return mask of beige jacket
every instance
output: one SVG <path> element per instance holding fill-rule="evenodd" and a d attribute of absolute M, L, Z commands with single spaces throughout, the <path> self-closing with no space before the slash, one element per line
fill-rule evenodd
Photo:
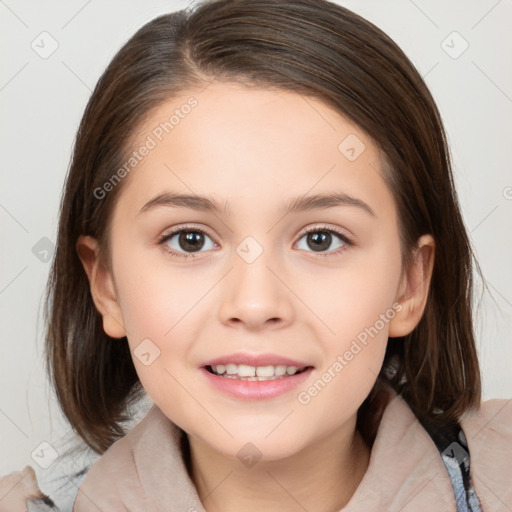
<path fill-rule="evenodd" d="M 155 404 L 141 423 L 116 443 L 92 466 L 81 484 L 74 506 L 74 512 L 136 512 L 205 512 L 196 490 L 187 473 L 180 449 L 178 428 L 163 415 Z M 449 473 L 434 443 L 403 400 L 394 394 L 383 415 L 371 454 L 368 470 L 349 503 L 343 508 L 343 512 L 455 512 L 457 508 Z M 483 403 L 479 410 L 466 413 L 460 422 L 468 444 L 473 485 L 484 512 L 512 512 L 512 400 L 494 399 Z"/>
<path fill-rule="evenodd" d="M 153 406 L 145 418 L 124 437 L 111 446 L 107 452 L 93 464 L 81 484 L 73 507 L 74 512 L 174 512 L 205 512 L 195 488 L 187 473 L 180 448 L 178 428 L 164 416 L 157 406 Z M 434 443 L 402 399 L 395 394 L 384 411 L 372 450 L 368 470 L 350 501 L 342 510 L 349 512 L 456 512 L 456 504 L 452 484 L 446 467 Z M 483 512 L 512 512 L 512 400 L 494 399 L 483 403 L 479 410 L 468 411 L 461 419 L 461 425 L 466 436 L 469 451 L 472 480 Z M 28 467 L 24 473 L 17 472 L 0 479 L 0 512 L 25 512 L 28 504 L 30 510 L 54 510 L 50 507 L 38 509 L 34 505 L 36 496 L 41 496 L 33 473 Z"/>

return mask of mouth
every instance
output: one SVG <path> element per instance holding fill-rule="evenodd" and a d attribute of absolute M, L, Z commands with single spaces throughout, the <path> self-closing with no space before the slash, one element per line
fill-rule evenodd
<path fill-rule="evenodd" d="M 244 364 L 218 364 L 216 365 L 206 365 L 204 368 L 210 373 L 216 376 L 231 379 L 247 381 L 265 381 L 283 379 L 300 374 L 314 367 L 306 366 L 302 367 L 281 365 L 252 366 Z"/>

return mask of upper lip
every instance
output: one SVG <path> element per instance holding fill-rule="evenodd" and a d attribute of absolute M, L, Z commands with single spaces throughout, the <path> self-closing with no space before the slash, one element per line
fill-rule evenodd
<path fill-rule="evenodd" d="M 233 364 L 239 365 L 242 364 L 255 367 L 262 366 L 294 366 L 300 368 L 311 366 L 304 362 L 288 358 L 280 355 L 267 353 L 261 354 L 235 353 L 215 358 L 206 362 L 201 366 L 211 366 Z"/>

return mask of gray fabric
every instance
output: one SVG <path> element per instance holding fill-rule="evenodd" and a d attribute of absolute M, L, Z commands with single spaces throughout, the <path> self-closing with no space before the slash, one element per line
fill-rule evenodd
<path fill-rule="evenodd" d="M 27 502 L 28 512 L 72 512 L 73 505 L 80 485 L 87 472 L 95 461 L 99 459 L 100 455 L 87 446 L 77 435 L 70 432 L 67 436 L 52 444 L 60 455 L 47 470 L 34 465 L 38 483 L 40 489 L 49 499 L 45 502 L 38 500 Z M 131 420 L 122 425 L 123 429 L 127 433 L 144 418 L 153 404 L 149 396 L 145 396 L 129 408 L 127 413 Z"/>

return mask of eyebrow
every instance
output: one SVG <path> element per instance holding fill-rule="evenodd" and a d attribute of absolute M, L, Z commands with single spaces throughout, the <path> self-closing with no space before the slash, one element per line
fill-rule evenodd
<path fill-rule="evenodd" d="M 342 206 L 347 206 L 359 208 L 374 217 L 376 217 L 374 210 L 364 201 L 344 193 L 333 193 L 329 194 L 317 194 L 309 196 L 301 196 L 289 199 L 281 208 L 280 213 L 298 212 L 316 209 L 324 209 Z M 229 214 L 231 210 L 228 200 L 222 204 L 211 198 L 192 194 L 181 194 L 170 192 L 165 192 L 154 197 L 143 206 L 137 215 L 161 207 L 189 208 L 194 210 L 215 212 L 221 214 Z"/>

